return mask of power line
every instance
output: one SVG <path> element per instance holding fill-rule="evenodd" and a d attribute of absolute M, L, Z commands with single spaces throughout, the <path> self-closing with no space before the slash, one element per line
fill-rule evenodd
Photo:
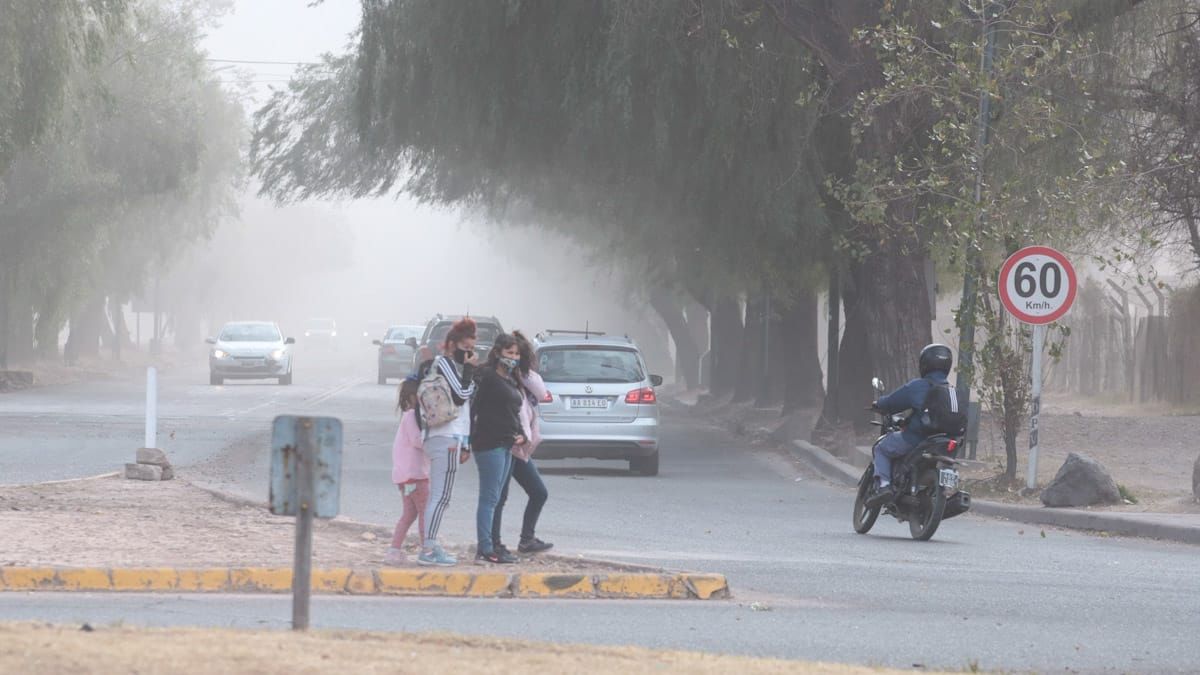
<path fill-rule="evenodd" d="M 205 61 L 213 63 L 243 64 L 250 65 L 271 65 L 294 66 L 324 66 L 325 64 L 317 62 L 293 61 L 246 60 L 233 59 L 205 58 Z"/>

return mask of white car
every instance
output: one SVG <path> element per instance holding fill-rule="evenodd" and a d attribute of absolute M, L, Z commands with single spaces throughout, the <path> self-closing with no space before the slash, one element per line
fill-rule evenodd
<path fill-rule="evenodd" d="M 212 346 L 209 357 L 210 373 L 210 385 L 222 385 L 225 379 L 277 379 L 280 385 L 291 385 L 293 376 L 293 362 L 292 347 L 295 343 L 294 338 L 284 337 L 277 324 L 270 322 L 232 322 L 225 324 L 217 338 L 209 338 L 205 341 Z"/>
<path fill-rule="evenodd" d="M 659 473 L 659 413 L 655 388 L 664 382 L 660 376 L 650 374 L 636 344 L 626 337 L 609 337 L 593 331 L 548 331 L 537 336 L 537 369 L 551 394 L 538 405 L 542 442 L 537 451 L 537 459 L 585 458 L 628 461 L 631 471 L 651 476 Z"/>

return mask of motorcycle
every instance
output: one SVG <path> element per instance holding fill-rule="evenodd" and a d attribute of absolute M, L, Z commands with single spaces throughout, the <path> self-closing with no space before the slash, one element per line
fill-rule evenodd
<path fill-rule="evenodd" d="M 926 438 L 904 457 L 893 462 L 892 481 L 896 496 L 889 502 L 868 509 L 865 503 L 875 486 L 874 464 L 869 464 L 859 482 L 853 513 L 853 527 L 858 534 L 866 534 L 871 530 L 881 512 L 909 524 L 911 536 L 918 541 L 927 541 L 933 536 L 943 520 L 965 513 L 970 509 L 971 499 L 969 494 L 959 489 L 960 479 L 954 455 L 962 439 L 940 434 Z M 889 415 L 869 407 L 880 415 L 881 419 L 871 423 L 880 427 L 881 432 L 875 446 L 889 433 L 903 428 L 904 415 Z M 872 385 L 880 394 L 885 391 L 882 381 L 873 377 Z"/>

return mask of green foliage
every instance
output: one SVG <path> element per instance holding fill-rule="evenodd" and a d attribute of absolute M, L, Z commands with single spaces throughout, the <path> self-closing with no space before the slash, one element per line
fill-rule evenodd
<path fill-rule="evenodd" d="M 820 172 L 808 143 L 816 115 L 794 103 L 816 81 L 812 63 L 771 20 L 728 1 L 638 3 L 616 2 L 584 3 L 408 0 L 367 6 L 357 55 L 331 59 L 332 77 L 314 71 L 303 74 L 257 115 L 252 160 L 267 192 L 280 199 L 387 193 L 398 188 L 424 201 L 467 206 L 500 223 L 539 223 L 564 231 L 646 278 L 687 287 L 701 297 L 769 287 L 784 301 L 806 272 L 801 263 L 815 260 L 826 222 L 814 179 Z"/>
<path fill-rule="evenodd" d="M 142 290 L 149 270 L 162 267 L 191 243 L 209 236 L 221 216 L 232 210 L 232 195 L 240 172 L 241 110 L 208 71 L 199 47 L 204 10 L 219 8 L 219 3 L 144 0 L 129 5 L 131 21 L 107 28 L 91 59 L 70 72 L 61 88 L 61 100 L 38 143 L 17 151 L 6 172 L 0 174 L 8 188 L 0 197 L 0 265 L 8 272 L 2 292 L 38 314 L 39 334 L 56 344 L 58 330 L 71 311 L 86 303 L 123 302 Z"/>

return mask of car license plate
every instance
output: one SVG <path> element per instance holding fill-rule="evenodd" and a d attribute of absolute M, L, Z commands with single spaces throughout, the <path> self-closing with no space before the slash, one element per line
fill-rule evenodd
<path fill-rule="evenodd" d="M 263 360 L 257 359 L 247 359 L 240 362 L 242 367 L 258 367 L 263 365 Z"/>
<path fill-rule="evenodd" d="M 952 489 L 957 489 L 959 481 L 959 476 L 956 470 L 952 469 L 942 469 L 939 473 L 939 484 L 940 486 Z"/>
<path fill-rule="evenodd" d="M 609 404 L 607 398 L 597 397 L 575 397 L 571 399 L 571 409 L 607 409 Z"/>

